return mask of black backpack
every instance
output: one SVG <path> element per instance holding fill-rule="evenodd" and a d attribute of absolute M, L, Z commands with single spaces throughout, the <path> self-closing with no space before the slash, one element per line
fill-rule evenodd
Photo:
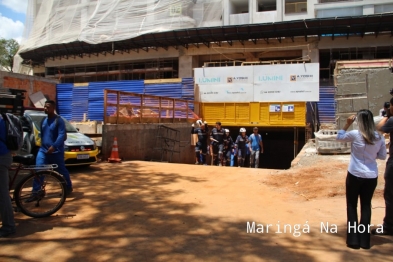
<path fill-rule="evenodd" d="M 10 113 L 1 113 L 1 116 L 5 123 L 6 131 L 6 139 L 4 142 L 1 138 L 1 140 L 7 147 L 10 151 L 16 151 L 20 150 L 23 144 L 23 130 L 21 120 L 16 116 Z"/>

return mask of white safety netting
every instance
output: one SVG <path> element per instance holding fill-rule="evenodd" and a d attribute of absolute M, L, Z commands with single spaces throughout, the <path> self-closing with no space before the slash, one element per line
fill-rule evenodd
<path fill-rule="evenodd" d="M 111 42 L 133 38 L 143 34 L 198 27 L 217 26 L 222 25 L 222 0 L 30 0 L 28 6 L 24 36 L 24 40 L 19 51 L 21 53 L 48 45 L 81 41 L 91 44 L 97 44 L 105 42 Z"/>

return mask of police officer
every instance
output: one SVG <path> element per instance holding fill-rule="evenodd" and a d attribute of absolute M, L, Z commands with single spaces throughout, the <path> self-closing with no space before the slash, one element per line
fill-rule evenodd
<path fill-rule="evenodd" d="M 195 154 L 197 162 L 197 164 L 201 164 L 206 165 L 207 142 L 207 138 L 208 132 L 207 122 L 202 122 L 202 120 L 197 120 L 196 125 L 197 123 L 197 128 L 194 128 L 194 124 L 192 124 L 191 134 L 197 134 L 198 136 L 198 142 L 196 143 L 195 150 Z"/>
<path fill-rule="evenodd" d="M 221 126 L 221 122 L 216 122 L 216 127 L 212 129 L 211 133 L 210 134 L 210 140 L 212 141 L 213 153 L 213 165 L 217 165 L 222 166 L 223 160 L 224 139 L 225 131 Z"/>
<path fill-rule="evenodd" d="M 225 129 L 224 144 L 224 161 L 223 165 L 229 166 L 233 166 L 234 144 L 234 142 L 231 136 L 230 137 L 230 133 L 229 129 Z"/>

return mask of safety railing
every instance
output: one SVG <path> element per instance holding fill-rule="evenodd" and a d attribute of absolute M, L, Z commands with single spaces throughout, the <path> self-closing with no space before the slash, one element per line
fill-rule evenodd
<path fill-rule="evenodd" d="M 200 107 L 198 102 L 180 99 L 170 98 L 166 97 L 141 94 L 129 92 L 110 90 L 104 90 L 104 124 L 145 123 L 164 123 L 187 122 L 193 122 L 199 118 L 199 113 Z"/>

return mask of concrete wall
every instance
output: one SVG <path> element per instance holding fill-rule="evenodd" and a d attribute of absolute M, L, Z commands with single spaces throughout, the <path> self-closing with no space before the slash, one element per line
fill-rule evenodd
<path fill-rule="evenodd" d="M 156 138 L 158 134 L 158 124 L 123 124 L 119 125 L 104 125 L 102 132 L 102 149 L 103 159 L 106 160 L 111 155 L 114 137 L 117 137 L 119 154 L 119 157 L 125 160 L 156 160 L 161 159 L 161 152 L 153 149 L 159 146 L 159 142 L 163 141 L 161 140 L 157 143 Z M 190 145 L 191 135 L 190 136 L 191 126 L 189 123 L 170 123 L 164 125 L 166 126 L 180 131 L 180 148 L 178 142 L 175 150 L 180 150 L 180 154 L 175 152 L 171 162 L 182 163 L 195 163 L 195 147 Z"/>
<path fill-rule="evenodd" d="M 339 96 L 344 95 L 351 97 L 353 94 L 353 99 L 343 99 L 337 101 L 337 108 L 336 115 L 338 118 L 338 128 L 341 128 L 345 125 L 347 117 L 361 109 L 368 109 L 372 112 L 374 116 L 378 116 L 380 110 L 383 106 L 383 102 L 388 102 L 391 98 L 389 91 L 392 87 L 393 79 L 393 75 L 389 68 L 382 68 L 380 69 L 374 68 L 368 69 L 346 69 L 340 70 L 340 74 L 336 77 L 337 83 L 337 90 L 336 94 Z M 366 92 L 366 97 L 363 98 L 354 96 L 357 94 L 361 94 Z"/>
<path fill-rule="evenodd" d="M 56 100 L 56 87 L 57 81 L 48 79 L 46 78 L 14 73 L 0 71 L 0 87 L 7 88 L 26 90 L 27 91 L 26 95 L 26 99 L 24 101 L 24 106 L 35 106 L 31 102 L 28 96 L 37 92 L 40 91 L 50 99 Z"/>

